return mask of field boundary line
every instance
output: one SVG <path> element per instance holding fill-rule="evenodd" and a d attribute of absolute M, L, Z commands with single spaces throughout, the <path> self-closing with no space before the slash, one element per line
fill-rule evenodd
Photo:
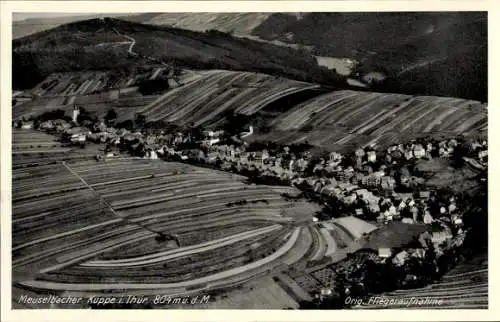
<path fill-rule="evenodd" d="M 100 202 L 104 203 L 111 211 L 114 215 L 125 222 L 129 224 L 136 225 L 152 233 L 157 234 L 163 234 L 163 233 L 156 231 L 141 224 L 137 222 L 132 221 L 128 219 L 124 216 L 117 213 L 117 212 L 109 202 L 97 191 L 89 184 L 88 184 L 84 178 L 83 178 L 75 171 L 64 161 L 60 163 L 71 173 L 78 178 L 99 198 Z M 165 233 L 166 237 L 168 237 L 175 240 L 178 246 L 179 244 L 178 240 L 176 236 Z"/>

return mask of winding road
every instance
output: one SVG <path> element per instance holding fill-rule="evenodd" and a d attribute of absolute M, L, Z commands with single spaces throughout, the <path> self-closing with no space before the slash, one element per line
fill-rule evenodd
<path fill-rule="evenodd" d="M 180 86 L 184 85 L 183 84 L 179 79 L 174 73 L 174 68 L 170 65 L 153 57 L 147 56 L 142 56 L 143 58 L 151 61 L 155 63 L 158 63 L 168 68 L 169 68 L 170 72 L 167 78 L 171 78 Z M 141 56 L 140 55 L 140 54 L 134 51 L 133 52 L 134 45 L 135 47 L 136 42 L 135 38 L 131 37 L 131 36 L 120 33 L 116 28 L 111 29 L 118 35 L 123 37 L 127 39 L 128 40 L 130 45 L 127 52 L 132 56 L 137 57 Z"/>
<path fill-rule="evenodd" d="M 113 27 L 113 31 L 118 35 L 124 37 L 130 41 L 128 42 L 130 45 L 128 49 L 128 53 L 134 56 L 138 56 L 139 54 L 133 51 L 133 47 L 135 46 L 136 40 L 133 38 L 127 35 L 122 34 L 114 28 Z"/>

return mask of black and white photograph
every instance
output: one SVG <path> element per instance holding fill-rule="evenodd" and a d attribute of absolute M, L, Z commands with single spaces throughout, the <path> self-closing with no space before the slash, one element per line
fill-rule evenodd
<path fill-rule="evenodd" d="M 12 12 L 11 85 L 11 187 L 11 253 L 11 310 L 42 309 L 168 309 L 343 310 L 410 310 L 461 309 L 488 310 L 488 297 L 488 11 L 364 11 L 360 6 L 357 11 L 251 12 L 167 12 L 92 12 Z"/>

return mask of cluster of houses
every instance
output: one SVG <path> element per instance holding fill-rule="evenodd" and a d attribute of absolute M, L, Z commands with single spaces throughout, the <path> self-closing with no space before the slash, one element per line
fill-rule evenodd
<path fill-rule="evenodd" d="M 415 142 L 403 145 L 404 144 L 393 145 L 387 149 L 386 159 L 389 163 L 394 159 L 399 159 L 403 156 L 406 160 L 423 159 L 431 159 L 436 157 L 443 158 L 450 158 L 458 147 L 462 144 L 455 139 L 449 139 L 440 141 L 432 140 L 419 140 L 419 143 Z M 468 155 L 464 157 L 465 161 L 469 162 L 477 168 L 484 169 L 488 161 L 488 144 L 486 140 L 476 139 L 474 141 L 468 142 L 466 148 Z"/>
<path fill-rule="evenodd" d="M 394 192 L 398 185 L 408 187 L 421 185 L 423 179 L 414 177 L 410 173 L 400 172 L 397 179 L 390 166 L 396 163 L 403 164 L 412 160 L 439 158 L 449 158 L 461 143 L 454 139 L 439 141 L 416 141 L 405 144 L 393 145 L 382 151 L 376 150 L 373 146 L 355 150 L 353 158 L 334 152 L 319 157 L 315 157 L 307 152 L 292 152 L 289 147 L 248 151 L 248 144 L 234 145 L 220 144 L 224 131 L 205 131 L 201 140 L 195 142 L 189 133 L 160 131 L 155 133 L 134 132 L 107 126 L 102 122 L 96 123 L 89 129 L 64 120 L 49 120 L 38 125 L 41 130 L 56 132 L 72 142 L 79 143 L 89 141 L 106 145 L 126 147 L 136 155 L 153 160 L 170 156 L 177 156 L 179 160 L 201 162 L 220 166 L 223 169 L 255 169 L 262 174 L 282 179 L 288 179 L 292 184 L 306 186 L 318 194 L 332 197 L 342 203 L 351 214 L 386 224 L 392 221 L 400 221 L 406 224 L 423 223 L 441 227 L 432 233 L 427 232 L 419 235 L 420 247 L 400 249 L 396 252 L 391 247 L 380 247 L 375 261 L 382 262 L 387 260 L 396 266 L 402 266 L 412 259 L 424 260 L 428 248 L 431 243 L 439 256 L 451 244 L 458 247 L 464 239 L 462 212 L 465 201 L 453 196 L 438 198 L 432 191 L 411 189 L 411 193 Z M 480 167 L 487 164 L 487 141 L 479 141 L 470 142 L 468 157 Z M 26 121 L 20 125 L 26 128 L 33 128 L 33 122 Z M 187 150 L 183 147 L 183 143 L 196 143 Z M 106 149 L 104 157 L 114 155 Z M 416 276 L 409 274 L 408 279 L 416 279 Z M 346 162 L 347 158 L 355 162 Z M 332 292 L 328 289 L 324 292 Z"/>
<path fill-rule="evenodd" d="M 444 220 L 459 231 L 463 225 L 459 206 L 455 196 L 446 201 L 436 201 L 430 191 L 422 190 L 411 193 L 397 193 L 393 191 L 397 184 L 405 185 L 414 178 L 409 174 L 403 173 L 397 183 L 393 173 L 388 173 L 383 163 L 377 171 L 372 171 L 368 164 L 377 162 L 377 154 L 372 151 L 356 151 L 356 155 L 361 159 L 358 165 L 343 168 L 340 164 L 343 157 L 339 154 L 334 152 L 330 154 L 328 160 L 322 159 L 314 166 L 315 170 L 331 170 L 333 176 L 329 178 L 313 176 L 309 177 L 303 177 L 303 171 L 308 165 L 309 159 L 304 156 L 292 156 L 284 159 L 282 155 L 272 156 L 265 150 L 260 153 L 250 152 L 242 152 L 240 148 L 234 148 L 226 146 L 216 146 L 209 156 L 212 161 L 220 158 L 227 162 L 236 162 L 240 164 L 250 164 L 256 168 L 282 177 L 285 172 L 293 183 L 307 183 L 310 188 L 317 192 L 333 196 L 345 204 L 352 205 L 356 215 L 362 216 L 369 212 L 378 214 L 377 220 L 381 222 L 387 222 L 395 220 L 401 220 L 406 223 L 421 223 L 430 224 L 438 220 Z M 406 160 L 413 158 L 432 158 L 434 146 L 430 142 L 424 152 L 419 148 L 424 146 L 417 144 L 399 145 L 388 148 L 387 153 L 391 153 L 403 149 L 402 155 L 406 155 Z M 445 147 L 446 154 L 437 153 L 437 157 L 448 157 L 451 150 L 459 144 L 454 139 L 438 143 L 436 147 Z M 487 149 L 487 143 L 483 141 L 476 148 Z M 291 160 L 283 166 L 282 159 Z M 355 170 L 359 167 L 365 171 Z M 421 183 L 425 180 L 419 178 Z"/>
<path fill-rule="evenodd" d="M 78 144 L 85 143 L 87 136 L 92 132 L 86 128 L 82 127 L 75 127 L 69 122 L 65 120 L 59 119 L 57 120 L 50 120 L 40 123 L 39 128 L 41 130 L 60 133 L 65 140 L 73 143 Z M 17 126 L 23 129 L 34 129 L 34 123 L 31 119 L 30 121 L 21 121 Z"/>
<path fill-rule="evenodd" d="M 293 184 L 306 184 L 316 192 L 334 197 L 344 204 L 349 206 L 357 216 L 364 217 L 369 213 L 375 214 L 378 221 L 386 223 L 395 220 L 400 220 L 406 223 L 421 223 L 430 224 L 437 221 L 444 220 L 459 230 L 463 225 L 460 210 L 455 197 L 451 197 L 447 202 L 440 202 L 438 207 L 434 204 L 438 202 L 431 196 L 431 192 L 426 190 L 418 191 L 414 193 L 397 193 L 393 190 L 398 183 L 391 173 L 386 172 L 386 166 L 382 164 L 377 171 L 372 171 L 370 166 L 365 165 L 377 162 L 377 154 L 372 151 L 356 151 L 356 155 L 367 160 L 361 160 L 359 167 L 365 171 L 356 170 L 357 165 L 344 168 L 340 165 L 343 157 L 339 154 L 332 151 L 328 159 L 322 159 L 314 166 L 314 170 L 325 170 L 331 172 L 332 176 L 328 178 L 315 176 L 304 176 L 303 172 L 308 166 L 311 159 L 307 154 L 286 156 L 287 152 L 285 150 L 280 154 L 272 155 L 266 150 L 255 152 L 245 152 L 243 148 L 224 145 L 213 145 L 207 156 L 207 161 L 213 163 L 217 160 L 223 160 L 221 168 L 229 168 L 233 163 L 238 167 L 246 166 L 258 169 L 264 174 L 277 176 L 281 179 L 286 178 L 290 179 Z M 399 184 L 405 184 L 411 179 L 410 175 L 402 175 Z M 407 148 L 413 151 L 420 151 L 418 145 L 408 144 Z M 418 158 L 432 157 L 433 156 L 417 153 L 412 156 Z M 390 147 L 387 152 L 395 152 Z"/>
<path fill-rule="evenodd" d="M 91 142 L 126 146 L 137 155 L 145 158 L 156 159 L 166 156 L 178 155 L 181 160 L 195 159 L 211 164 L 219 163 L 222 168 L 228 169 L 234 166 L 238 168 L 256 169 L 262 174 L 290 180 L 292 184 L 307 184 L 313 191 L 334 197 L 354 211 L 357 216 L 376 215 L 377 221 L 384 222 L 401 220 L 407 223 L 421 222 L 432 223 L 436 218 L 447 217 L 453 225 L 460 227 L 461 220 L 456 202 L 452 200 L 446 205 L 440 206 L 438 214 L 430 204 L 431 200 L 429 191 L 419 191 L 416 195 L 395 193 L 394 190 L 397 185 L 408 185 L 412 182 L 421 183 L 409 174 L 402 173 L 396 182 L 394 171 L 388 171 L 387 165 L 414 159 L 441 157 L 445 158 L 450 156 L 460 143 L 454 139 L 439 141 L 414 141 L 407 144 L 392 145 L 384 151 L 378 151 L 372 146 L 356 150 L 354 154 L 354 164 L 345 164 L 346 156 L 336 152 L 331 152 L 318 158 L 313 157 L 309 152 L 292 153 L 289 147 L 284 147 L 274 150 L 247 151 L 245 143 L 240 146 L 219 144 L 224 131 L 220 130 L 205 131 L 196 151 L 184 151 L 177 148 L 182 144 L 193 140 L 190 134 L 180 132 L 170 133 L 162 132 L 146 134 L 110 127 L 101 122 L 94 123 L 91 129 L 75 126 L 78 111 L 73 111 L 73 123 L 63 120 L 49 120 L 40 124 L 40 129 L 60 133 L 73 143 Z M 471 153 L 470 157 L 481 163 L 487 161 L 487 141 L 476 141 L 468 149 Z"/>

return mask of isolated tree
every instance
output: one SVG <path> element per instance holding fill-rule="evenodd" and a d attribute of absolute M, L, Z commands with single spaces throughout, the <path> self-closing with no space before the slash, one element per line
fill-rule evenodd
<path fill-rule="evenodd" d="M 117 117 L 117 114 L 115 110 L 113 109 L 109 109 L 105 117 L 105 119 L 106 123 L 111 124 L 109 123 L 114 123 Z"/>
<path fill-rule="evenodd" d="M 96 121 L 96 118 L 91 116 L 89 112 L 85 109 L 82 107 L 80 107 L 80 112 L 78 116 L 77 117 L 77 121 L 79 124 L 83 124 L 85 121 L 94 122 Z"/>
<path fill-rule="evenodd" d="M 136 114 L 135 123 L 135 125 L 137 128 L 141 128 L 145 125 L 146 121 L 146 117 L 142 114 Z"/>
<path fill-rule="evenodd" d="M 133 121 L 129 119 L 130 120 L 126 120 L 117 124 L 116 125 L 117 128 L 121 128 L 129 130 L 132 130 L 133 128 Z"/>
<path fill-rule="evenodd" d="M 451 161 L 452 165 L 456 168 L 458 168 L 462 167 L 465 163 L 464 159 L 462 158 L 467 156 L 468 152 L 467 148 L 462 144 L 459 144 L 454 150 L 451 157 Z"/>
<path fill-rule="evenodd" d="M 165 242 L 167 239 L 167 237 L 165 233 L 159 232 L 155 238 L 156 241 L 159 242 Z"/>

